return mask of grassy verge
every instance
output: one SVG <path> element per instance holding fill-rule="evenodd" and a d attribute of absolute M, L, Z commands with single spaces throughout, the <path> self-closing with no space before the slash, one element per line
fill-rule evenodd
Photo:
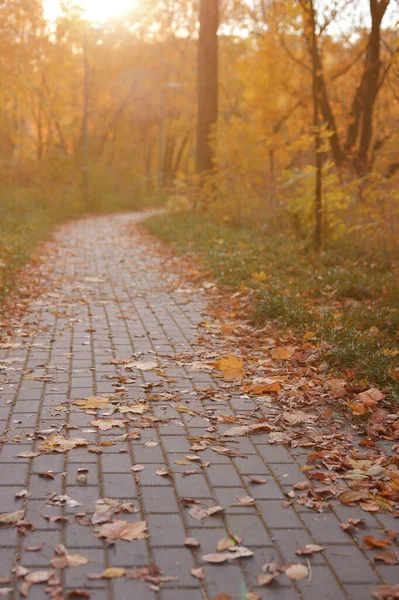
<path fill-rule="evenodd" d="M 313 333 L 316 339 L 329 341 L 334 346 L 330 358 L 332 365 L 342 371 L 353 371 L 357 379 L 389 389 L 391 400 L 399 400 L 399 353 L 397 349 L 399 328 L 399 303 L 398 274 L 386 256 L 372 257 L 354 251 L 353 247 L 338 248 L 316 255 L 296 241 L 288 239 L 285 235 L 276 235 L 247 228 L 235 227 L 227 223 L 217 223 L 201 216 L 183 213 L 175 215 L 152 217 L 145 222 L 149 231 L 164 241 L 173 244 L 179 253 L 195 253 L 219 282 L 233 289 L 245 286 L 257 289 L 254 319 L 260 320 L 272 319 L 284 326 L 294 327 L 304 333 Z"/>

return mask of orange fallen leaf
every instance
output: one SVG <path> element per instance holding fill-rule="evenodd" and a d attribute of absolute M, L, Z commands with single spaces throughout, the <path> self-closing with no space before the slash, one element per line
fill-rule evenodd
<path fill-rule="evenodd" d="M 377 539 L 370 535 L 366 535 L 368 536 L 363 536 L 363 539 L 365 548 L 369 549 L 374 548 L 382 548 L 391 546 L 391 541 L 389 540 Z"/>
<path fill-rule="evenodd" d="M 288 360 L 292 356 L 294 352 L 294 348 L 290 347 L 277 347 L 274 351 L 272 355 L 272 358 L 276 360 Z"/>

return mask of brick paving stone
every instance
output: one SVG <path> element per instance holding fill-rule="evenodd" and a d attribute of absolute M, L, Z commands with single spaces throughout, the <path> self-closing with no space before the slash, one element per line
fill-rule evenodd
<path fill-rule="evenodd" d="M 210 600 L 217 594 L 228 594 L 235 600 L 254 590 L 264 600 L 367 599 L 372 588 L 384 582 L 397 584 L 397 567 L 373 563 L 374 552 L 363 550 L 362 536 L 368 533 L 383 537 L 383 528 L 397 529 L 396 522 L 389 514 L 372 514 L 333 502 L 333 509 L 320 514 L 294 502 L 286 509 L 281 504 L 294 484 L 307 478 L 302 469 L 312 449 L 269 444 L 267 434 L 237 438 L 225 444 L 248 457 L 231 458 L 208 449 L 197 454 L 210 466 L 202 469 L 196 461 L 183 466 L 194 440 L 213 433 L 208 431 L 218 413 L 228 415 L 245 414 L 256 408 L 264 410 L 263 399 L 242 397 L 235 392 L 221 404 L 201 397 L 201 390 L 227 391 L 222 380 L 173 360 L 174 355 L 191 355 L 197 346 L 196 333 L 205 316 L 206 298 L 201 290 L 186 293 L 177 275 L 164 268 L 164 255 L 152 251 L 146 240 L 132 230 L 140 217 L 129 214 L 85 219 L 60 227 L 49 247 L 51 252 L 41 267 L 44 282 L 42 295 L 31 303 L 24 327 L 30 331 L 28 338 L 15 331 L 16 349 L 0 349 L 0 360 L 15 359 L 0 392 L 0 428 L 9 439 L 0 447 L 0 512 L 10 512 L 23 508 L 36 530 L 22 537 L 16 528 L 0 529 L 0 576 L 8 576 L 18 555 L 20 564 L 39 569 L 48 568 L 56 544 L 64 544 L 70 553 L 87 554 L 90 564 L 62 571 L 65 593 L 79 586 L 87 589 L 92 600 Z M 125 432 L 136 430 L 141 418 L 133 414 L 129 429 L 116 427 L 101 432 L 90 423 L 103 413 L 87 414 L 69 400 L 115 392 L 117 373 L 135 380 L 125 384 L 127 402 L 140 402 L 148 395 L 167 392 L 180 397 L 180 403 L 196 414 L 180 413 L 168 398 L 150 402 L 150 416 L 164 420 L 155 426 L 140 429 L 141 438 L 117 441 Z M 107 548 L 90 526 L 77 523 L 75 513 L 93 514 L 96 500 L 102 497 L 133 503 L 139 512 L 113 515 L 130 523 L 146 518 L 150 536 L 146 539 L 129 542 L 119 540 Z M 311 556 L 312 581 L 302 580 L 293 585 L 285 575 L 268 588 L 259 587 L 257 579 L 265 562 L 304 562 L 294 551 L 313 541 L 325 545 L 325 552 Z M 107 581 L 86 579 L 89 572 L 101 573 L 106 566 L 143 567 L 154 564 L 163 569 L 165 576 L 177 576 L 179 581 L 167 583 L 158 591 L 146 584 L 124 578 Z M 243 537 L 243 544 L 254 550 L 254 558 L 214 566 L 203 562 L 201 555 L 214 552 L 219 539 L 232 533 Z M 88 439 L 90 446 L 102 446 L 100 455 L 83 446 L 63 453 L 46 453 L 33 459 L 15 458 L 18 453 L 37 450 L 44 436 L 52 434 Z M 195 498 L 205 509 L 220 503 L 226 511 L 201 521 L 193 518 L 180 499 Z M 156 359 L 164 373 L 152 371 L 128 371 L 111 360 L 120 359 L 147 361 Z M 50 492 L 67 495 L 82 504 L 76 507 L 45 505 Z M 365 525 L 349 534 L 342 531 L 338 523 L 351 517 L 364 518 Z M 238 497 L 250 494 L 256 501 L 256 506 L 232 507 Z M 47 599 L 43 585 L 33 586 L 28 600 Z M 186 536 L 198 538 L 202 546 L 196 551 L 183 546 Z M 206 575 L 203 584 L 189 573 L 194 565 L 203 567 Z M 26 368 L 35 376 L 52 375 L 50 383 L 26 378 Z M 78 468 L 88 468 L 87 484 L 78 485 Z M 48 521 L 41 515 L 68 516 L 68 523 Z M 267 478 L 265 485 L 252 484 L 248 475 Z M 16 500 L 15 494 L 27 488 L 31 496 Z M 38 474 L 52 470 L 56 479 L 44 479 Z M 145 469 L 133 475 L 132 465 L 143 464 Z M 156 475 L 157 469 L 169 469 L 170 477 Z M 44 542 L 43 548 L 35 553 L 26 549 Z M 228 423 L 218 425 L 218 434 L 231 427 Z M 393 444 L 386 443 L 386 451 L 391 454 Z M 183 476 L 192 469 L 200 474 Z M 110 417 L 121 418 L 116 410 Z"/>

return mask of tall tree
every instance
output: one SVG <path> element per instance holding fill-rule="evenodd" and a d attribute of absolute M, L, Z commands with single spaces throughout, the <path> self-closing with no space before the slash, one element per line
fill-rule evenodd
<path fill-rule="evenodd" d="M 200 0 L 200 27 L 198 53 L 198 106 L 197 129 L 196 172 L 202 177 L 213 168 L 213 151 L 210 137 L 217 121 L 218 111 L 218 40 L 217 33 L 219 21 L 219 0 Z"/>

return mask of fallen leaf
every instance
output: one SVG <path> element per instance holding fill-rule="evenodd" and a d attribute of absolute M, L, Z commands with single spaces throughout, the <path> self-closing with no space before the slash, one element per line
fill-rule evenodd
<path fill-rule="evenodd" d="M 366 535 L 368 536 L 363 536 L 363 540 L 365 548 L 369 549 L 374 548 L 382 548 L 391 546 L 391 541 L 387 539 L 386 540 L 378 539 L 377 539 L 370 535 Z"/>
<path fill-rule="evenodd" d="M 65 554 L 58 557 L 54 558 L 50 561 L 53 567 L 57 569 L 61 569 L 69 567 L 75 567 L 84 565 L 88 563 L 88 557 L 78 554 Z"/>
<path fill-rule="evenodd" d="M 55 576 L 55 571 L 50 569 L 48 570 L 33 571 L 25 576 L 25 581 L 36 584 L 38 583 L 42 583 L 47 582 L 54 574 Z"/>
<path fill-rule="evenodd" d="M 200 547 L 200 542 L 194 538 L 189 537 L 185 539 L 184 544 L 185 546 L 193 548 L 197 548 Z"/>
<path fill-rule="evenodd" d="M 211 515 L 217 514 L 221 512 L 224 512 L 225 509 L 223 507 L 219 506 L 216 506 L 209 508 L 207 511 L 208 516 L 213 516 Z"/>
<path fill-rule="evenodd" d="M 242 426 L 236 427 L 226 430 L 223 434 L 224 437 L 232 437 L 243 436 L 257 433 L 265 431 L 270 431 L 271 428 L 269 424 L 265 422 L 257 423 L 247 426 Z"/>
<path fill-rule="evenodd" d="M 134 414 L 143 414 L 149 410 L 148 405 L 143 403 L 137 403 L 137 404 L 130 406 L 122 406 L 118 409 L 121 414 L 131 413 Z"/>
<path fill-rule="evenodd" d="M 211 554 L 203 555 L 202 558 L 203 560 L 212 564 L 216 564 L 226 562 L 229 558 L 229 557 L 227 553 L 220 553 L 218 554 L 214 553 L 216 554 Z"/>
<path fill-rule="evenodd" d="M 107 523 L 101 526 L 98 530 L 98 537 L 107 539 L 108 540 L 120 540 L 131 541 L 141 539 L 145 539 L 147 537 L 147 525 L 145 521 L 141 521 L 133 523 L 126 521 L 117 519 L 109 523 Z"/>
<path fill-rule="evenodd" d="M 156 475 L 160 476 L 165 477 L 170 475 L 169 471 L 165 469 L 159 469 L 156 471 Z"/>
<path fill-rule="evenodd" d="M 158 367 L 158 363 L 154 361 L 146 361 L 141 362 L 131 362 L 127 364 L 126 363 L 125 369 L 128 370 L 132 370 L 137 369 L 143 371 L 145 371 L 152 370 Z"/>
<path fill-rule="evenodd" d="M 222 537 L 217 543 L 217 551 L 219 552 L 223 552 L 226 550 L 235 546 L 237 546 L 237 543 L 235 539 L 226 537 Z"/>
<path fill-rule="evenodd" d="M 24 519 L 25 514 L 25 510 L 19 510 L 14 512 L 8 513 L 4 513 L 0 514 L 0 525 L 3 525 L 14 524 L 23 519 Z"/>
<path fill-rule="evenodd" d="M 208 515 L 207 511 L 199 506 L 194 505 L 190 508 L 189 513 L 191 517 L 197 520 L 202 520 L 206 519 Z"/>
<path fill-rule="evenodd" d="M 294 348 L 290 347 L 277 347 L 274 351 L 272 355 L 272 358 L 276 360 L 287 360 L 292 357 L 292 356 L 294 352 Z"/>
<path fill-rule="evenodd" d="M 110 579 L 122 577 L 126 574 L 125 568 L 121 567 L 112 567 L 105 569 L 102 574 L 101 577 L 106 579 Z"/>
<path fill-rule="evenodd" d="M 192 576 L 200 580 L 202 580 L 205 578 L 205 574 L 202 568 L 192 568 L 191 571 L 190 570 Z"/>
<path fill-rule="evenodd" d="M 218 364 L 218 369 L 223 372 L 225 382 L 226 381 L 232 381 L 242 379 L 244 376 L 245 372 L 243 368 L 243 361 L 230 353 L 227 358 L 221 358 Z"/>
<path fill-rule="evenodd" d="M 292 580 L 297 580 L 302 579 L 308 576 L 309 572 L 308 567 L 305 565 L 298 563 L 296 563 L 289 566 L 289 567 L 285 569 L 285 574 Z"/>
<path fill-rule="evenodd" d="M 47 450 L 59 452 L 64 452 L 75 448 L 81 446 L 88 446 L 88 440 L 81 438 L 71 438 L 69 439 L 59 435 L 52 435 L 40 444 L 40 450 L 43 451 Z"/>
<path fill-rule="evenodd" d="M 238 502 L 231 505 L 232 506 L 253 506 L 255 503 L 255 499 L 250 496 L 237 496 Z"/>
<path fill-rule="evenodd" d="M 106 396 L 101 397 L 99 396 L 94 396 L 73 402 L 73 404 L 78 406 L 85 410 L 94 410 L 102 407 L 110 403 L 110 398 Z"/>
<path fill-rule="evenodd" d="M 384 394 L 379 390 L 375 388 L 371 388 L 361 393 L 358 396 L 359 401 L 366 407 L 372 407 L 384 398 Z"/>
<path fill-rule="evenodd" d="M 230 550 L 227 552 L 203 555 L 201 558 L 207 562 L 216 564 L 221 563 L 232 560 L 242 558 L 252 557 L 254 553 L 246 547 L 242 546 L 236 546 L 228 549 Z"/>
<path fill-rule="evenodd" d="M 382 585 L 377 588 L 371 592 L 372 596 L 377 600 L 394 600 L 399 599 L 399 584 L 394 585 Z"/>
<path fill-rule="evenodd" d="M 91 425 L 92 425 L 99 428 L 100 430 L 105 431 L 115 427 L 124 427 L 125 423 L 126 422 L 120 419 L 104 419 L 100 418 L 102 419 L 97 419 L 93 421 L 91 421 Z"/>
<path fill-rule="evenodd" d="M 394 565 L 399 564 L 398 555 L 397 553 L 391 551 L 385 550 L 383 550 L 379 552 L 374 556 L 374 561 L 381 561 L 385 563 L 385 564 Z"/>
<path fill-rule="evenodd" d="M 49 479 L 54 480 L 55 478 L 55 477 L 54 473 L 50 472 L 45 472 L 41 473 L 38 473 L 39 478 L 40 477 Z"/>
<path fill-rule="evenodd" d="M 275 579 L 276 577 L 275 575 L 265 574 L 260 574 L 257 579 L 259 585 L 266 586 L 270 585 Z"/>
<path fill-rule="evenodd" d="M 264 478 L 252 476 L 248 475 L 248 479 L 249 478 L 251 483 L 256 484 L 266 484 L 267 482 L 268 481 Z"/>
<path fill-rule="evenodd" d="M 69 592 L 68 593 L 68 598 L 83 598 L 88 599 L 91 597 L 87 590 L 83 589 L 76 589 Z"/>
<path fill-rule="evenodd" d="M 297 555 L 308 555 L 319 552 L 323 551 L 325 548 L 321 546 L 314 544 L 308 544 L 301 548 L 297 549 L 296 552 Z"/>
<path fill-rule="evenodd" d="M 355 527 L 364 523 L 364 519 L 356 518 L 348 518 L 348 522 L 346 523 L 340 523 L 341 530 L 348 531 L 352 528 Z"/>
<path fill-rule="evenodd" d="M 134 472 L 139 472 L 144 470 L 145 468 L 145 466 L 140 464 L 137 464 L 133 466 L 132 465 L 131 470 Z"/>
<path fill-rule="evenodd" d="M 38 452 L 27 451 L 16 455 L 16 457 L 21 458 L 34 458 L 40 455 L 40 453 Z"/>
<path fill-rule="evenodd" d="M 376 512 L 380 510 L 380 507 L 378 503 L 376 502 L 359 502 L 359 506 L 366 512 Z"/>

